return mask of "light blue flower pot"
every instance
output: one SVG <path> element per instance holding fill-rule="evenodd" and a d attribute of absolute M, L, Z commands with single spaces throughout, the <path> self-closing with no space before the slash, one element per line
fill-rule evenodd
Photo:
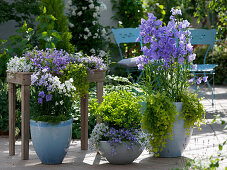
<path fill-rule="evenodd" d="M 32 142 L 35 150 L 39 158 L 43 164 L 61 164 L 68 150 L 71 141 L 72 133 L 72 119 L 69 120 L 60 122 L 59 124 L 50 124 L 46 122 L 42 122 L 38 121 L 38 122 L 31 120 L 30 121 L 30 126 Z"/>
<path fill-rule="evenodd" d="M 184 127 L 184 119 L 182 118 L 179 120 L 178 118 L 181 114 L 183 103 L 181 102 L 174 102 L 176 103 L 172 103 L 176 106 L 177 111 L 180 113 L 176 118 L 173 127 L 173 140 L 169 139 L 168 138 L 167 143 L 164 149 L 160 152 L 159 153 L 159 157 L 177 157 L 182 156 L 183 151 L 184 151 L 187 146 L 189 142 L 193 132 L 193 128 L 190 129 L 190 134 L 188 135 L 186 134 L 187 132 L 185 128 Z"/>

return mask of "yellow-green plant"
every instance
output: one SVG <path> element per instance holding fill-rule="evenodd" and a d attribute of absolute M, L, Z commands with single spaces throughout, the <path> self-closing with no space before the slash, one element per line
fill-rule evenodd
<path fill-rule="evenodd" d="M 147 107 L 144 113 L 142 120 L 142 128 L 146 130 L 150 135 L 151 133 L 150 141 L 150 145 L 151 143 L 152 147 L 150 151 L 152 151 L 155 153 L 155 157 L 159 155 L 158 151 L 162 151 L 166 144 L 166 140 L 172 137 L 173 136 L 172 131 L 173 124 L 176 117 L 178 113 L 171 100 L 163 93 L 161 94 L 158 92 L 159 93 L 148 96 L 147 101 Z"/>
<path fill-rule="evenodd" d="M 141 106 L 138 102 L 142 100 L 138 97 L 134 96 L 133 93 L 125 91 L 126 90 L 121 90 L 117 92 L 115 91 L 111 92 L 107 95 L 103 97 L 105 99 L 104 100 L 97 109 L 95 114 L 101 117 L 103 122 L 104 123 L 111 127 L 119 129 L 121 128 L 128 129 L 140 129 L 141 125 L 140 127 L 142 117 L 141 110 Z"/>

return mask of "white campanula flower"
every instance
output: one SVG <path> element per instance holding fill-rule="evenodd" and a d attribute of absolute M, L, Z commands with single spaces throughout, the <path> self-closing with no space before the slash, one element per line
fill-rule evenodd
<path fill-rule="evenodd" d="M 96 18 L 97 18 L 98 14 L 97 13 L 93 13 L 93 17 Z"/>
<path fill-rule="evenodd" d="M 64 101 L 62 99 L 60 102 L 60 105 L 63 105 L 64 103 Z"/>
<path fill-rule="evenodd" d="M 88 8 L 86 7 L 82 7 L 82 10 L 86 10 Z"/>
<path fill-rule="evenodd" d="M 95 6 L 92 2 L 89 6 L 90 9 L 93 9 Z"/>
<path fill-rule="evenodd" d="M 87 34 L 88 37 L 92 36 L 91 32 L 88 32 L 88 36 Z"/>
<path fill-rule="evenodd" d="M 44 73 L 45 73 L 49 70 L 46 68 L 45 68 L 41 71 Z"/>
<path fill-rule="evenodd" d="M 89 32 L 89 29 L 87 27 L 83 30 L 86 32 Z"/>
<path fill-rule="evenodd" d="M 95 49 L 93 48 L 89 51 L 94 54 L 95 53 Z"/>
<path fill-rule="evenodd" d="M 7 64 L 7 69 L 10 73 L 23 72 L 30 72 L 32 68 L 32 65 L 27 61 L 25 57 L 22 57 L 20 58 L 16 56 L 12 58 L 11 58 Z"/>
<path fill-rule="evenodd" d="M 82 11 L 80 11 L 76 14 L 79 16 L 83 15 L 82 14 Z"/>
<path fill-rule="evenodd" d="M 85 40 L 89 38 L 87 37 L 89 36 L 85 35 L 83 37 Z"/>
<path fill-rule="evenodd" d="M 69 22 L 69 27 L 71 28 L 75 27 L 73 26 L 75 25 Z"/>
<path fill-rule="evenodd" d="M 92 21 L 92 24 L 95 25 L 96 25 L 97 21 Z"/>
<path fill-rule="evenodd" d="M 74 9 L 72 12 L 72 16 L 76 16 L 76 11 Z"/>
<path fill-rule="evenodd" d="M 106 52 L 102 50 L 99 51 L 99 56 L 102 57 L 104 57 L 106 54 Z"/>

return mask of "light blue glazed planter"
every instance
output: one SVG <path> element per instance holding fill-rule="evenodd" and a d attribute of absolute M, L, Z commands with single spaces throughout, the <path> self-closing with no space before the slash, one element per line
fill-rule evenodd
<path fill-rule="evenodd" d="M 173 140 L 169 139 L 168 138 L 167 143 L 164 149 L 159 153 L 159 157 L 177 157 L 182 156 L 183 151 L 184 151 L 187 146 L 189 142 L 193 132 L 193 128 L 191 128 L 190 133 L 188 136 L 186 133 L 187 132 L 186 129 L 184 127 L 184 120 L 183 118 L 179 120 L 178 117 L 181 115 L 179 114 L 176 118 L 173 127 Z M 172 103 L 175 105 L 178 112 L 181 113 L 183 104 L 182 102 L 174 102 L 176 103 Z"/>
<path fill-rule="evenodd" d="M 60 122 L 60 123 L 55 125 L 44 122 L 38 122 L 31 120 L 30 121 L 30 126 L 32 142 L 35 150 L 39 158 L 43 164 L 61 164 L 68 150 L 70 143 L 72 135 L 72 119 L 69 120 Z"/>

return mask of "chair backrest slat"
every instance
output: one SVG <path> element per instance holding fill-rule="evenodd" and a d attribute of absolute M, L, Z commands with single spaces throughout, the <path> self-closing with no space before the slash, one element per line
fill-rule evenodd
<path fill-rule="evenodd" d="M 211 30 L 205 29 L 191 29 L 189 30 L 191 33 L 191 44 L 194 45 L 208 45 L 207 51 L 206 52 L 204 56 L 203 63 L 206 64 L 206 59 L 209 51 L 211 48 L 212 54 L 213 57 L 213 47 L 215 43 L 216 35 L 216 29 L 209 29 Z"/>
<path fill-rule="evenodd" d="M 192 45 L 203 44 L 208 44 L 212 46 L 213 46 L 215 42 L 216 30 L 217 29 L 209 29 L 211 30 L 203 29 L 192 29 L 190 30 L 192 39 L 191 38 L 191 43 Z"/>
<path fill-rule="evenodd" d="M 116 42 L 119 46 L 120 43 L 132 43 L 137 42 L 136 40 L 140 35 L 140 29 L 138 28 L 120 28 L 118 29 L 112 29 L 112 31 L 114 35 Z"/>
<path fill-rule="evenodd" d="M 138 42 L 139 41 L 136 41 L 138 37 L 142 37 L 140 35 L 140 29 L 138 28 L 120 28 L 116 29 L 112 29 L 113 34 L 116 42 L 119 48 L 119 50 L 121 58 L 122 59 L 124 58 L 122 54 L 122 53 L 121 49 L 120 44 L 129 43 L 136 43 L 136 42 L 140 43 L 141 48 L 142 46 L 142 40 Z"/>

